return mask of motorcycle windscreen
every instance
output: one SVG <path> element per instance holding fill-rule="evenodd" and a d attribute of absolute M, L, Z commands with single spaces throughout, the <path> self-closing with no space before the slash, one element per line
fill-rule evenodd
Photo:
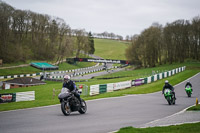
<path fill-rule="evenodd" d="M 164 90 L 164 94 L 168 94 L 172 91 L 171 90 L 167 88 L 167 89 Z"/>
<path fill-rule="evenodd" d="M 69 90 L 66 88 L 62 88 L 61 92 L 58 96 L 59 99 L 62 99 L 68 96 L 69 96 Z"/>

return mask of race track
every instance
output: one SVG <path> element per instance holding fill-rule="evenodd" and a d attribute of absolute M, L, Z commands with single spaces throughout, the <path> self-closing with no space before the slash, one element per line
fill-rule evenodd
<path fill-rule="evenodd" d="M 200 72 L 190 80 L 193 86 L 193 94 L 191 98 L 188 98 L 184 90 L 184 86 L 186 81 L 175 86 L 175 90 L 177 99 L 176 101 L 176 105 L 169 106 L 167 102 L 164 98 L 160 91 L 152 94 L 131 95 L 120 97 L 103 99 L 87 101 L 88 109 L 87 114 L 81 115 L 77 112 L 72 113 L 70 116 L 64 116 L 60 109 L 60 105 L 56 105 L 52 106 L 37 108 L 12 111 L 0 112 L 1 123 L 0 124 L 0 132 L 3 133 L 60 133 L 64 132 L 69 133 L 105 133 L 117 130 L 123 127 L 130 126 L 137 126 L 142 125 L 151 121 L 165 117 L 171 115 L 180 111 L 189 106 L 195 104 L 196 98 L 200 99 Z"/>

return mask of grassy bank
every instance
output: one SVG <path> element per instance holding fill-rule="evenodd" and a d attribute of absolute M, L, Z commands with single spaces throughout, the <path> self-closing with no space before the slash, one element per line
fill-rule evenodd
<path fill-rule="evenodd" d="M 122 128 L 116 133 L 189 133 L 187 132 L 194 133 L 199 133 L 200 129 L 200 123 L 196 123 L 192 124 L 185 124 L 173 126 L 162 127 L 158 127 L 144 128 L 136 128 L 130 127 Z"/>
<path fill-rule="evenodd" d="M 26 108 L 43 106 L 57 104 L 59 103 L 57 96 L 59 92 L 56 93 L 56 95 L 55 99 L 51 98 L 53 97 L 53 88 L 58 89 L 56 90 L 61 89 L 63 83 L 59 82 L 52 82 L 48 81 L 46 85 L 36 86 L 23 88 L 19 88 L 6 90 L 0 90 L 0 93 L 7 93 L 20 92 L 31 91 L 35 91 L 35 101 L 11 103 L 0 104 L 0 111 L 10 110 Z M 200 72 L 200 65 L 196 65 L 196 64 L 191 65 L 191 63 L 185 63 L 189 68 L 190 69 L 186 68 L 186 70 L 173 76 L 154 82 L 153 83 L 127 89 L 119 91 L 112 92 L 110 93 L 106 93 L 94 96 L 82 96 L 83 99 L 88 100 L 101 98 L 122 96 L 128 94 L 142 94 L 155 92 L 161 90 L 163 86 L 164 80 L 168 79 L 172 85 L 178 84 L 179 83 L 194 75 L 199 72 Z M 89 82 L 81 82 L 81 84 L 85 84 L 89 86 L 91 85 L 98 84 L 102 84 L 111 83 L 129 80 L 133 79 L 138 78 L 138 74 L 142 75 L 147 72 L 152 72 L 152 69 L 157 70 L 155 69 L 167 68 L 170 70 L 177 66 L 178 64 L 174 66 L 174 65 L 161 66 L 156 68 L 152 68 L 139 70 L 133 70 L 128 72 L 130 72 L 136 73 L 130 77 L 126 77 L 113 79 L 92 79 L 87 81 Z M 182 63 L 178 65 L 182 66 Z M 125 70 L 124 73 L 128 73 Z"/>
<path fill-rule="evenodd" d="M 104 39 L 94 39 L 95 47 L 95 55 L 99 56 L 106 59 L 116 59 L 123 60 L 127 59 L 125 57 L 125 49 L 127 48 L 128 44 L 124 42 L 114 40 Z"/>

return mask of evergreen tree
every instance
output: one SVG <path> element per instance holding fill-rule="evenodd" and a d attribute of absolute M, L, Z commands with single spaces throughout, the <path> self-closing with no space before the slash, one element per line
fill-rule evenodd
<path fill-rule="evenodd" d="M 90 50 L 89 49 L 89 54 L 94 54 L 95 50 L 94 45 L 94 40 L 92 35 L 91 32 L 89 32 L 88 37 L 89 42 L 89 46 Z"/>

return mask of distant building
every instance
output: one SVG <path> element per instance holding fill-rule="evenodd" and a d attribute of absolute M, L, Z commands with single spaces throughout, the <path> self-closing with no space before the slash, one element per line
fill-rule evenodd
<path fill-rule="evenodd" d="M 36 79 L 29 77 L 25 77 L 21 78 L 16 78 L 11 80 L 3 81 L 3 84 L 2 89 L 9 89 L 23 87 L 27 87 L 31 86 L 42 85 L 46 84 L 46 83 L 37 79 Z"/>

